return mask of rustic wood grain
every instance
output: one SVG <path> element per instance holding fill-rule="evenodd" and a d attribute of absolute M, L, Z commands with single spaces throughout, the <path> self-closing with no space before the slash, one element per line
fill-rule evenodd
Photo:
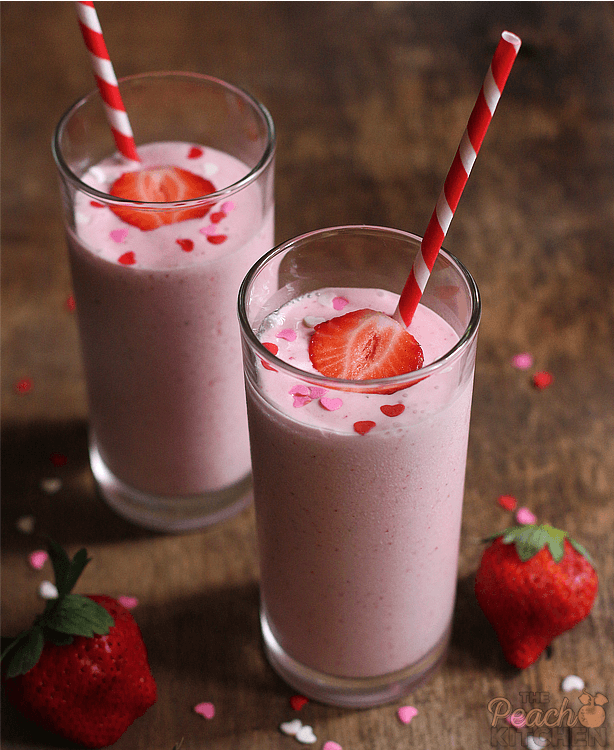
<path fill-rule="evenodd" d="M 25 557 L 48 533 L 73 551 L 86 544 L 93 557 L 78 590 L 137 595 L 141 603 L 134 613 L 143 631 L 159 688 L 159 701 L 115 746 L 119 750 L 169 750 L 183 737 L 183 750 L 281 750 L 299 746 L 278 731 L 278 724 L 297 715 L 315 728 L 317 750 L 332 739 L 346 750 L 389 750 L 520 746 L 522 735 L 492 736 L 486 704 L 501 695 L 518 708 L 525 692 L 534 705 L 558 706 L 563 696 L 559 682 L 568 674 L 582 675 L 590 692 L 608 695 L 605 746 L 614 746 L 614 411 L 614 13 L 612 3 L 104 2 L 97 7 L 117 75 L 164 69 L 194 70 L 222 77 L 248 89 L 271 109 L 278 131 L 276 194 L 278 240 L 319 227 L 348 223 L 374 223 L 423 232 L 502 29 L 508 28 L 522 37 L 524 44 L 445 243 L 473 272 L 483 293 L 484 313 L 480 336 L 455 625 L 449 659 L 434 679 L 408 699 L 420 712 L 408 727 L 394 717 L 398 704 L 366 711 L 341 710 L 310 703 L 297 714 L 288 705 L 292 693 L 265 664 L 258 629 L 258 580 L 252 509 L 214 529 L 181 537 L 143 532 L 115 516 L 96 495 L 87 463 L 85 397 L 74 316 L 64 305 L 71 291 L 50 142 L 53 127 L 65 108 L 92 86 L 92 78 L 71 3 L 7 2 L 2 4 L 2 605 L 2 636 L 12 636 L 42 608 L 35 588 L 50 572 L 30 570 Z M 555 642 L 551 655 L 522 673 L 508 666 L 473 596 L 472 583 L 484 536 L 509 521 L 495 501 L 499 494 L 513 494 L 541 518 L 568 529 L 594 552 L 602 586 L 591 617 Z M 9 750 L 64 748 L 65 744 L 27 725 L 10 707 L 3 707 L 2 745 Z M 536 366 L 527 372 L 511 368 L 509 359 L 520 350 L 532 352 Z M 531 387 L 531 373 L 542 368 L 554 373 L 554 384 L 543 392 Z M 191 711 L 203 699 L 215 703 L 216 717 L 208 722 Z M 17 532 L 15 520 L 29 513 L 37 519 L 34 536 Z M 52 497 L 40 490 L 40 480 L 53 475 L 62 479 L 62 489 Z M 573 733 L 557 738 L 558 746 L 587 747 L 590 739 Z M 30 377 L 32 391 L 19 396 L 14 383 Z M 50 454 L 66 455 L 66 466 L 54 467 Z"/>

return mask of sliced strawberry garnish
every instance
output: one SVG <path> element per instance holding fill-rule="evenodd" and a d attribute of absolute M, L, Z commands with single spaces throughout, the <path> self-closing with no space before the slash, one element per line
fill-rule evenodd
<path fill-rule="evenodd" d="M 132 201 L 149 202 L 170 202 L 192 200 L 215 192 L 215 187 L 210 181 L 187 170 L 172 166 L 163 166 L 123 173 L 113 184 L 109 192 L 114 196 Z M 205 205 L 183 210 L 171 211 L 139 210 L 128 207 L 113 205 L 110 209 L 122 220 L 146 232 L 162 225 L 204 217 L 212 205 Z"/>
<path fill-rule="evenodd" d="M 383 313 L 367 309 L 362 309 L 329 320 L 316 325 L 309 346 L 309 357 L 314 367 L 325 376 L 353 380 L 368 380 L 395 376 L 411 372 L 422 367 L 424 359 L 422 349 L 416 340 L 401 324 Z"/>

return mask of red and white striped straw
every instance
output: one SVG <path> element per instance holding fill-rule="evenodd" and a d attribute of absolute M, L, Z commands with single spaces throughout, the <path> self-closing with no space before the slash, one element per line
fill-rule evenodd
<path fill-rule="evenodd" d="M 136 148 L 131 126 L 120 94 L 117 81 L 102 33 L 94 3 L 90 1 L 75 2 L 80 27 L 86 46 L 89 51 L 95 77 L 103 102 L 108 121 L 118 150 L 125 158 L 135 161 L 140 161 Z"/>
<path fill-rule="evenodd" d="M 400 298 L 398 307 L 393 317 L 404 325 L 409 327 L 453 217 L 461 196 L 512 67 L 521 45 L 520 37 L 504 30 L 464 133 L 425 233 L 421 245 Z"/>

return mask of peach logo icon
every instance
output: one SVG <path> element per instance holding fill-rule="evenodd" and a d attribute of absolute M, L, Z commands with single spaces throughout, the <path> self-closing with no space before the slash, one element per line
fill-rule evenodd
<path fill-rule="evenodd" d="M 603 705 L 608 703 L 608 699 L 602 694 L 598 693 L 594 696 L 584 690 L 578 699 L 583 705 L 578 714 L 578 720 L 584 727 L 591 728 L 596 728 L 601 726 L 605 720 L 605 712 Z"/>

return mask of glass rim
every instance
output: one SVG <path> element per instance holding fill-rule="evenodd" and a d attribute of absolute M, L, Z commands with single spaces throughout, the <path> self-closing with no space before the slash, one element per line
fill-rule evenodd
<path fill-rule="evenodd" d="M 78 99 L 64 112 L 54 130 L 51 143 L 53 157 L 59 171 L 76 189 L 92 198 L 111 204 L 137 209 L 163 211 L 213 204 L 231 196 L 243 189 L 256 180 L 268 168 L 274 157 L 276 146 L 276 135 L 274 123 L 271 114 L 263 104 L 248 92 L 240 87 L 210 75 L 183 71 L 155 71 L 127 76 L 118 79 L 118 84 L 156 78 L 199 80 L 218 85 L 250 103 L 254 109 L 260 113 L 266 126 L 267 134 L 266 146 L 258 163 L 245 175 L 239 180 L 217 191 L 194 199 L 166 202 L 133 201 L 117 197 L 99 190 L 84 182 L 72 170 L 65 161 L 60 144 L 61 137 L 70 118 L 89 102 L 97 98 L 104 104 L 98 89 L 94 89 Z"/>
<path fill-rule="evenodd" d="M 481 317 L 481 298 L 477 284 L 463 263 L 454 255 L 442 247 L 439 252 L 454 266 L 466 283 L 471 303 L 471 315 L 463 333 L 453 347 L 440 357 L 426 366 L 412 372 L 385 378 L 366 380 L 350 380 L 329 377 L 318 373 L 312 373 L 295 367 L 277 357 L 265 347 L 255 334 L 247 318 L 246 311 L 247 295 L 253 281 L 264 266 L 272 259 L 299 243 L 303 243 L 311 238 L 328 234 L 346 234 L 358 231 L 392 233 L 420 244 L 423 240 L 419 236 L 398 229 L 373 225 L 342 225 L 312 231 L 287 240 L 266 253 L 253 265 L 244 278 L 239 290 L 238 301 L 238 314 L 240 326 L 250 345 L 256 352 L 259 358 L 293 376 L 319 384 L 329 383 L 330 389 L 363 392 L 368 388 L 370 393 L 377 393 L 379 389 L 389 388 L 394 386 L 407 387 L 439 371 L 459 358 L 467 349 L 476 337 Z"/>

